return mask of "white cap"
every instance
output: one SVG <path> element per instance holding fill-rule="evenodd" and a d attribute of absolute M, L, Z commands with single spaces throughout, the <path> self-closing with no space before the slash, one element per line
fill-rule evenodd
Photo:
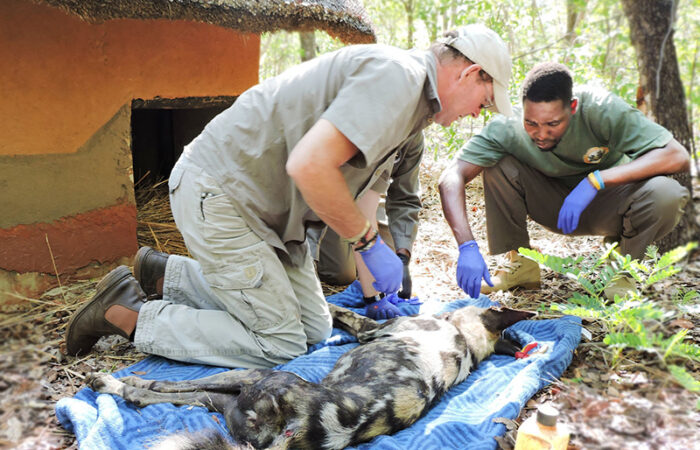
<path fill-rule="evenodd" d="M 473 62 L 480 65 L 486 73 L 493 78 L 493 84 L 495 111 L 505 115 L 512 115 L 511 103 L 508 93 L 508 86 L 510 78 L 512 65 L 510 55 L 506 45 L 499 35 L 492 30 L 480 24 L 470 24 L 456 29 L 457 36 L 441 38 L 437 41 L 454 48 Z"/>

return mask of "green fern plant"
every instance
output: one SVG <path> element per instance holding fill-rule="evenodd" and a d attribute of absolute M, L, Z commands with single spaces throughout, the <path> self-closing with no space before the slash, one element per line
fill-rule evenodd
<path fill-rule="evenodd" d="M 616 244 L 607 246 L 603 254 L 586 257 L 562 257 L 544 254 L 532 249 L 519 248 L 520 254 L 559 274 L 576 281 L 584 292 L 575 291 L 566 303 L 554 303 L 549 306 L 549 310 L 597 321 L 602 324 L 606 332 L 603 342 L 615 351 L 612 364 L 616 363 L 623 350 L 632 349 L 656 356 L 680 385 L 693 392 L 700 392 L 700 383 L 684 367 L 666 363 L 671 359 L 683 359 L 689 361 L 700 362 L 700 346 L 685 342 L 688 330 L 683 330 L 669 337 L 653 330 L 646 324 L 656 324 L 671 319 L 677 313 L 665 310 L 644 295 L 650 286 L 674 275 L 682 269 L 674 265 L 685 258 L 691 250 L 697 247 L 697 243 L 691 243 L 660 255 L 658 249 L 652 245 L 647 249 L 644 260 L 640 261 L 616 252 Z M 634 278 L 639 292 L 630 292 L 622 297 L 616 296 L 611 300 L 605 299 L 604 290 L 622 276 Z M 678 305 L 690 305 L 700 296 L 696 291 L 680 289 L 673 296 L 673 301 Z"/>

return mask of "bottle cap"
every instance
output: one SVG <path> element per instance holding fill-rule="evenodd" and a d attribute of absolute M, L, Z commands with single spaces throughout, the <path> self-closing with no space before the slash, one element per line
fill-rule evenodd
<path fill-rule="evenodd" d="M 557 409 L 547 403 L 542 405 L 538 406 L 537 413 L 537 422 L 545 426 L 550 426 L 552 427 L 556 425 L 557 420 L 559 413 Z"/>

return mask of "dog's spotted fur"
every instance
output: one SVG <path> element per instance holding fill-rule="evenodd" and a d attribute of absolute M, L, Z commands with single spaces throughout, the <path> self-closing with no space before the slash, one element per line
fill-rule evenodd
<path fill-rule="evenodd" d="M 505 309 L 467 307 L 437 316 L 400 317 L 381 324 L 342 308 L 330 305 L 336 325 L 355 334 L 361 344 L 340 357 L 332 370 L 319 384 L 311 383 L 292 373 L 267 369 L 235 370 L 196 380 L 173 382 L 152 381 L 129 377 L 118 380 L 107 374 L 90 374 L 89 383 L 96 391 L 116 394 L 139 406 L 163 402 L 198 405 L 223 413 L 230 431 L 238 442 L 249 443 L 256 447 L 339 449 L 367 441 L 378 435 L 394 433 L 413 424 L 452 386 L 463 381 L 477 364 L 492 353 L 502 330 L 518 321 L 532 317 L 534 313 Z"/>

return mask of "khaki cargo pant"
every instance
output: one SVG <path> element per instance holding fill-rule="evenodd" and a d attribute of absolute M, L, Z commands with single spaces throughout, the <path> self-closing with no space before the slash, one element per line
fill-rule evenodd
<path fill-rule="evenodd" d="M 670 177 L 657 176 L 644 181 L 603 189 L 581 214 L 578 227 L 571 235 L 597 235 L 612 238 L 620 243 L 619 247 L 621 254 L 629 254 L 634 258 L 641 258 L 650 244 L 668 234 L 679 221 L 689 197 L 689 191 Z M 527 217 L 556 233 L 562 233 L 557 228 L 559 210 L 571 189 L 561 183 L 522 163 L 513 156 L 506 156 L 499 163 L 483 172 L 488 239 L 490 252 L 494 255 L 523 247 L 530 247 L 526 221 Z"/>
<path fill-rule="evenodd" d="M 210 176 L 183 156 L 174 167 L 169 180 L 170 198 L 173 216 L 193 259 L 173 255 L 168 260 L 165 275 L 163 300 L 148 301 L 140 310 L 134 341 L 137 350 L 181 361 L 229 367 L 272 367 L 305 353 L 308 344 L 315 344 L 331 335 L 332 319 L 309 253 L 302 267 L 296 267 L 282 262 L 272 247 L 257 236 L 240 217 L 227 197 Z"/>

